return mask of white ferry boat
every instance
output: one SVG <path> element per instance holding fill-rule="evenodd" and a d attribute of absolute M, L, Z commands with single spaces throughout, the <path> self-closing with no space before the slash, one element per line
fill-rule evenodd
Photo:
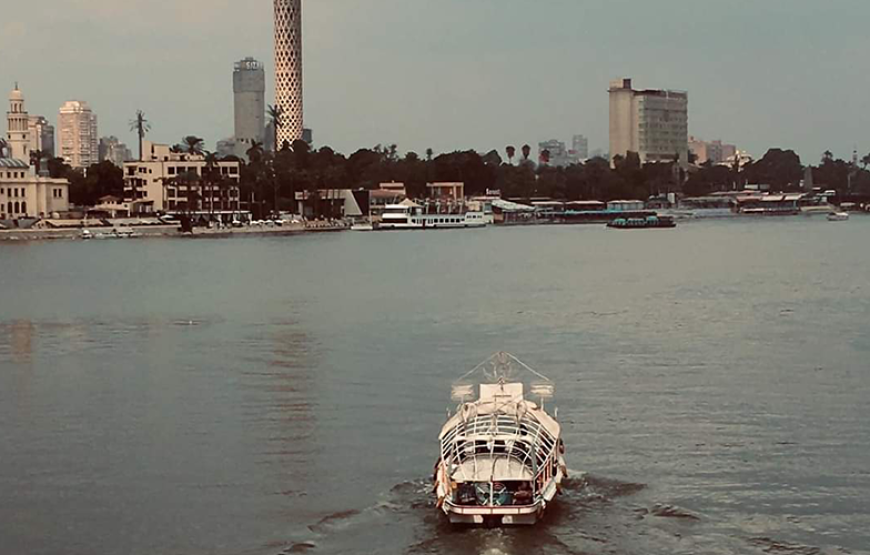
<path fill-rule="evenodd" d="M 456 229 L 485 227 L 488 223 L 484 212 L 466 211 L 459 213 L 427 213 L 423 207 L 416 205 L 409 205 L 400 204 L 385 206 L 381 221 L 378 225 L 378 230 L 414 230 L 437 229 Z"/>
<path fill-rule="evenodd" d="M 558 493 L 567 474 L 560 424 L 544 410 L 544 400 L 552 398 L 555 388 L 551 381 L 508 353 L 498 353 L 468 373 L 453 386 L 453 399 L 459 402 L 457 410 L 451 415 L 440 433 L 441 455 L 435 467 L 435 490 L 438 508 L 446 514 L 450 522 L 458 524 L 525 525 L 535 524 Z M 476 373 L 482 378 L 476 385 L 472 379 Z M 534 402 L 526 397 L 527 393 L 539 401 Z"/>

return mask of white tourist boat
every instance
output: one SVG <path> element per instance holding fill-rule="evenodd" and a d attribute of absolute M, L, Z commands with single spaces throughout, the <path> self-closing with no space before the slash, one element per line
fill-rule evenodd
<path fill-rule="evenodd" d="M 459 405 L 440 432 L 441 455 L 435 467 L 435 490 L 438 506 L 455 524 L 526 525 L 535 524 L 558 493 L 567 474 L 560 424 L 544 408 L 544 401 L 553 397 L 555 388 L 550 380 L 507 353 L 498 353 L 479 365 L 453 385 L 452 397 Z"/>
<path fill-rule="evenodd" d="M 354 231 L 368 232 L 374 230 L 374 227 L 372 223 L 368 221 L 360 221 L 353 224 L 352 223 L 351 230 Z"/>
<path fill-rule="evenodd" d="M 832 212 L 826 217 L 830 221 L 849 221 L 850 217 L 849 213 L 845 212 Z"/>
<path fill-rule="evenodd" d="M 488 224 L 484 212 L 466 211 L 459 213 L 426 213 L 423 207 L 415 204 L 386 205 L 381 220 L 378 226 L 378 230 L 415 230 L 481 228 Z"/>

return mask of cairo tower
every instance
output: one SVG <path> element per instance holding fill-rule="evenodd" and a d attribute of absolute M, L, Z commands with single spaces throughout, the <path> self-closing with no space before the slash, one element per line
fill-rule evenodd
<path fill-rule="evenodd" d="M 285 141 L 289 143 L 303 138 L 303 85 L 302 62 L 302 0 L 274 0 L 274 19 L 275 35 L 274 39 L 275 61 L 275 106 L 281 109 L 283 114 L 278 132 L 276 149 L 280 149 Z"/>

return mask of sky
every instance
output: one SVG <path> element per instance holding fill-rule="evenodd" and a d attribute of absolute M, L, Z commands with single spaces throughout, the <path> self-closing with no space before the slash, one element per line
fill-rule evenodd
<path fill-rule="evenodd" d="M 398 144 L 400 151 L 502 150 L 554 138 L 569 142 L 574 133 L 588 136 L 591 149 L 608 150 L 608 83 L 615 78 L 632 77 L 636 87 L 688 90 L 690 134 L 709 140 L 722 139 L 760 157 L 770 147 L 795 149 L 806 163 L 816 163 L 826 149 L 846 159 L 856 147 L 862 156 L 870 151 L 870 2 L 864 0 L 369 0 L 303 0 L 305 125 L 314 129 L 314 142 L 347 153 L 378 144 Z M 272 99 L 272 3 L 268 0 L 40 0 L 5 3 L 0 12 L 0 95 L 19 81 L 30 113 L 56 122 L 58 109 L 67 99 L 87 100 L 98 115 L 100 135 L 117 135 L 135 149 L 128 122 L 140 108 L 152 123 L 151 140 L 172 144 L 191 134 L 205 138 L 207 147 L 232 134 L 232 63 L 249 55 L 267 63 L 267 103 Z"/>

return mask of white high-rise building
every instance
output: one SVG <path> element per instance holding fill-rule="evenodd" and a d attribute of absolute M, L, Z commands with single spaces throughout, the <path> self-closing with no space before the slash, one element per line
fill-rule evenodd
<path fill-rule="evenodd" d="M 274 0 L 274 25 L 275 85 L 276 93 L 275 106 L 282 110 L 281 125 L 278 130 L 278 144 L 274 147 L 279 150 L 285 141 L 289 143 L 303 138 L 303 83 L 302 60 L 302 0 Z"/>
<path fill-rule="evenodd" d="M 638 154 L 642 163 L 679 161 L 682 166 L 688 165 L 688 93 L 681 91 L 659 90 L 633 90 L 631 79 L 621 79 L 611 83 L 609 91 L 610 99 L 610 153 L 611 159 L 617 156 L 625 157 L 629 151 Z"/>
<path fill-rule="evenodd" d="M 99 139 L 97 127 L 97 117 L 85 101 L 68 101 L 60 108 L 59 115 L 60 141 L 60 156 L 68 164 L 74 168 L 87 168 L 91 165 L 99 163 Z"/>

